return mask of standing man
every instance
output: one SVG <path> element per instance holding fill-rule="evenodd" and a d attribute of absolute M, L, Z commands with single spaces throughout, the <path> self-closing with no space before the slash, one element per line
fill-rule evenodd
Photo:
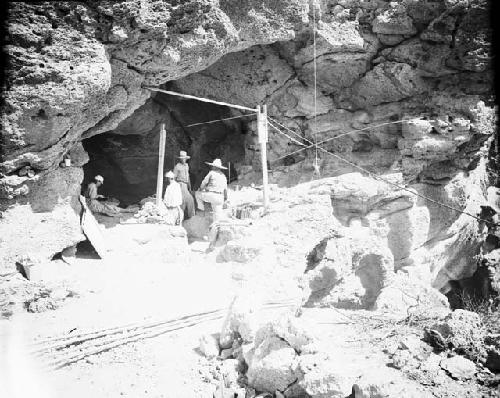
<path fill-rule="evenodd" d="M 215 222 L 221 219 L 224 204 L 227 200 L 227 179 L 222 170 L 226 170 L 227 168 L 223 166 L 220 159 L 215 159 L 212 163 L 206 162 L 211 167 L 211 171 L 206 176 L 202 182 L 199 190 L 195 194 L 199 209 L 205 211 L 204 202 L 210 203 L 213 211 L 213 221 Z"/>
<path fill-rule="evenodd" d="M 166 187 L 163 201 L 165 205 L 166 209 L 167 217 L 167 224 L 172 225 L 180 225 L 182 221 L 183 217 L 183 213 L 181 208 L 182 202 L 182 193 L 180 185 L 175 181 L 175 177 L 174 172 L 170 171 L 165 174 L 165 176 L 167 179 L 167 187 Z"/>
<path fill-rule="evenodd" d="M 191 193 L 192 190 L 191 185 L 189 173 L 189 166 L 187 162 L 190 158 L 185 151 L 180 151 L 179 162 L 175 166 L 173 171 L 176 180 L 179 184 L 181 188 L 182 194 L 182 209 L 184 213 L 184 219 L 189 219 L 195 215 L 195 208 L 194 199 Z"/>

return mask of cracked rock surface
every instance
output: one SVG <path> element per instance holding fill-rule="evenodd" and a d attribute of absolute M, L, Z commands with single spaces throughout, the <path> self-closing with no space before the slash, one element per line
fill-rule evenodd
<path fill-rule="evenodd" d="M 376 173 L 396 172 L 417 191 L 472 211 L 481 198 L 481 192 L 469 193 L 464 187 L 482 181 L 481 148 L 494 130 L 489 14 L 489 2 L 482 0 L 431 2 L 418 0 L 388 1 L 255 1 L 164 0 L 11 3 L 6 48 L 11 63 L 7 73 L 5 102 L 1 110 L 2 131 L 0 169 L 0 268 L 11 271 L 18 255 L 39 253 L 45 259 L 80 240 L 78 193 L 83 179 L 82 167 L 88 160 L 81 141 L 101 134 L 108 147 L 108 153 L 127 180 L 148 187 L 152 182 L 136 180 L 152 166 L 155 153 L 154 137 L 161 122 L 173 127 L 168 138 L 173 152 L 182 149 L 209 157 L 217 148 L 234 166 L 241 184 L 259 181 L 260 164 L 255 122 L 249 119 L 233 129 L 246 132 L 238 138 L 210 133 L 222 144 L 215 149 L 178 126 L 197 121 L 179 119 L 179 106 L 144 88 L 158 85 L 191 94 L 253 107 L 266 102 L 270 116 L 294 131 L 296 140 L 307 143 L 329 139 L 324 148 Z M 465 252 L 474 251 L 479 243 L 475 223 L 452 212 L 439 213 L 429 202 L 417 202 L 417 206 L 428 209 L 433 218 L 428 236 L 422 238 L 434 250 L 413 246 L 417 254 L 404 251 L 412 244 L 402 247 L 394 261 L 418 257 L 432 263 L 431 283 L 441 288 L 452 278 L 462 276 L 469 259 L 460 260 Z M 285 156 L 300 146 L 270 129 L 269 146 L 270 180 L 286 187 L 312 179 L 314 151 Z M 321 152 L 319 161 L 324 178 L 358 171 L 340 159 Z M 311 27 L 313 14 L 316 20 L 317 105 L 314 109 L 314 41 Z M 35 173 L 34 177 L 18 175 L 19 170 L 28 165 Z M 71 168 L 58 168 L 65 155 L 72 158 Z M 129 140 L 127 152 L 117 151 L 122 139 Z M 61 229 L 68 232 L 63 235 L 50 232 Z M 220 117 L 239 115 L 232 111 Z M 109 141 L 109 134 L 121 136 Z"/>

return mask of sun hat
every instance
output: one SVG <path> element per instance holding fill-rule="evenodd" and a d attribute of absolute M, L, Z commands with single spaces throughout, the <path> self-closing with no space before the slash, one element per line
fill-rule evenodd
<path fill-rule="evenodd" d="M 104 178 L 100 175 L 96 175 L 95 178 L 96 182 L 97 181 L 103 182 L 104 180 Z"/>
<path fill-rule="evenodd" d="M 170 178 L 174 178 L 175 176 L 173 172 L 171 171 L 167 172 L 165 175 L 165 177 Z"/>
<path fill-rule="evenodd" d="M 180 151 L 180 156 L 179 154 L 178 158 L 183 159 L 181 158 L 190 159 L 190 156 L 188 156 L 186 151 Z"/>
<path fill-rule="evenodd" d="M 221 160 L 217 158 L 212 163 L 208 162 L 204 162 L 207 164 L 211 166 L 216 167 L 220 169 L 227 169 L 227 167 L 223 166 Z"/>

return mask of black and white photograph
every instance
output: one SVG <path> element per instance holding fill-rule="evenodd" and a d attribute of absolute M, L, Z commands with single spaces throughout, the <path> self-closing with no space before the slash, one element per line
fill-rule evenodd
<path fill-rule="evenodd" d="M 5 1 L 1 2 L 0 199 L 0 398 L 500 398 L 500 144 L 497 84 L 500 3 L 490 0 L 86 0 L 78 1 Z"/>

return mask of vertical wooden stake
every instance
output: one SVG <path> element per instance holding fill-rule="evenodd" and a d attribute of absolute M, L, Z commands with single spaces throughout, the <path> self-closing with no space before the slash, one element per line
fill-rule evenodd
<path fill-rule="evenodd" d="M 157 178 L 156 201 L 156 205 L 160 208 L 162 202 L 163 182 L 164 161 L 165 153 L 166 135 L 165 124 L 162 124 L 160 129 L 159 152 L 159 156 L 158 173 Z"/>
<path fill-rule="evenodd" d="M 260 146 L 261 160 L 262 171 L 263 185 L 263 200 L 264 210 L 267 211 L 269 206 L 268 178 L 267 159 L 267 143 L 268 139 L 267 116 L 267 105 L 258 106 L 257 119 L 258 134 L 258 138 Z"/>

